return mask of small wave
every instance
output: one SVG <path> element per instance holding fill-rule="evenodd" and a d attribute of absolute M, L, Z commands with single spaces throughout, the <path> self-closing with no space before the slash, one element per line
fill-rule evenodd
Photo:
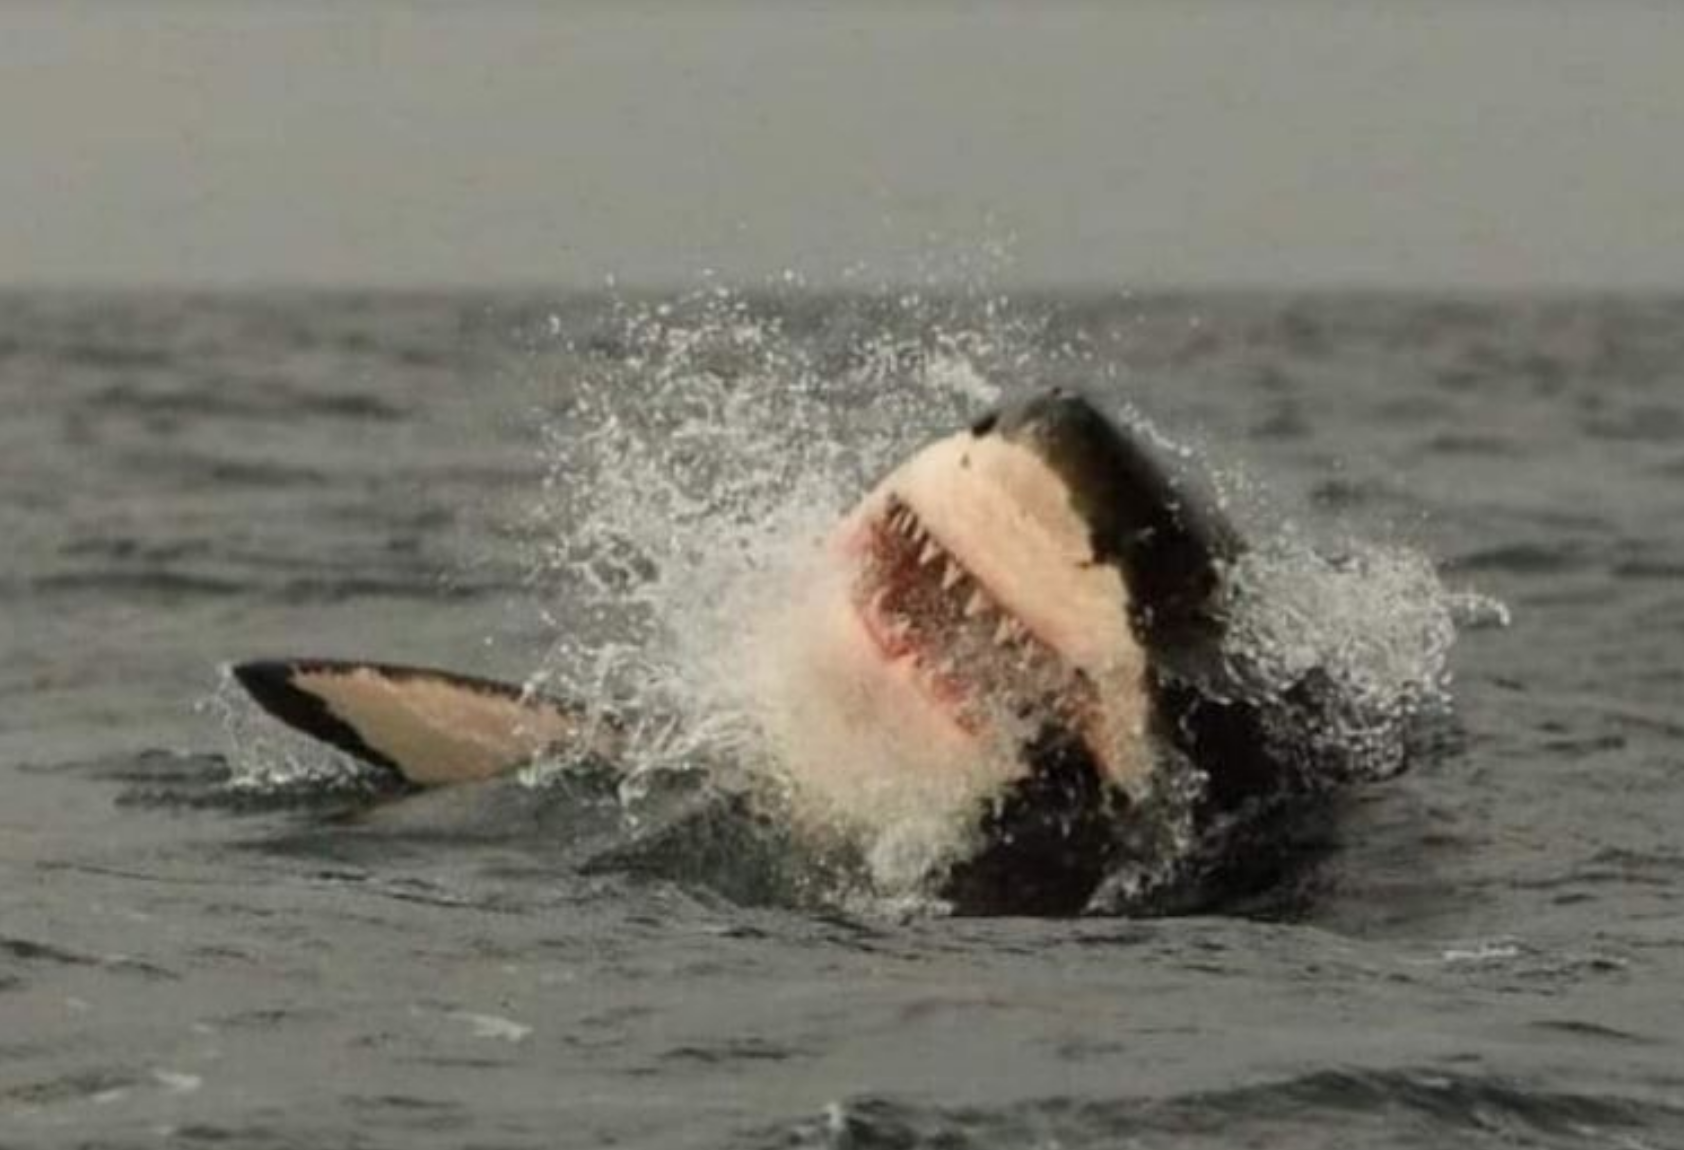
<path fill-rule="evenodd" d="M 1597 1042 L 1607 1042 L 1621 1045 L 1654 1046 L 1660 1043 L 1659 1039 L 1625 1031 L 1601 1024 L 1580 1019 L 1546 1019 L 1528 1023 L 1530 1028 L 1548 1033 L 1565 1035 L 1574 1040 L 1587 1039 Z"/>
<path fill-rule="evenodd" d="M 1496 572 L 1526 575 L 1553 575 L 1588 569 L 1602 562 L 1586 547 L 1565 542 L 1545 543 L 1516 542 L 1472 550 L 1455 557 L 1449 565 L 1456 571 L 1470 573 Z"/>
<path fill-rule="evenodd" d="M 246 381 L 246 387 L 232 388 L 222 378 L 207 378 L 197 385 L 187 387 L 151 388 L 128 382 L 109 385 L 91 395 L 86 402 L 91 410 L 133 413 L 150 417 L 181 419 L 269 419 L 309 417 L 363 421 L 394 422 L 406 417 L 405 409 L 376 396 L 359 393 L 338 393 L 308 390 L 285 378 Z"/>
<path fill-rule="evenodd" d="M 820 1118 L 761 1134 L 753 1143 L 765 1147 L 809 1147 L 830 1150 L 912 1150 L 921 1146 L 954 1150 L 1028 1146 L 1095 1147 L 1171 1138 L 1175 1145 L 1224 1147 L 1251 1143 L 1305 1146 L 1535 1146 L 1579 1150 L 1594 1146 L 1644 1146 L 1646 1136 L 1672 1141 L 1684 1128 L 1684 1109 L 1657 1101 L 1606 1094 L 1560 1091 L 1507 1078 L 1409 1068 L 1388 1070 L 1323 1070 L 1280 1081 L 1159 1099 L 1095 1100 L 1055 1098 L 993 1108 L 928 1107 L 885 1096 L 831 1103 Z"/>
<path fill-rule="evenodd" d="M 1631 406 L 1619 411 L 1599 414 L 1581 421 L 1581 429 L 1590 437 L 1617 442 L 1652 444 L 1672 444 L 1684 437 L 1684 413 L 1672 405 L 1643 404 Z"/>
<path fill-rule="evenodd" d="M 241 594 L 249 589 L 233 579 L 175 571 L 137 571 L 117 569 L 63 571 L 36 576 L 27 583 L 31 591 L 41 594 L 79 594 L 91 592 L 125 596 L 180 598 L 227 597 Z"/>
<path fill-rule="evenodd" d="M 222 487 L 268 489 L 324 486 L 333 480 L 324 470 L 280 461 L 216 456 L 179 448 L 171 451 L 136 450 L 123 453 L 112 463 L 134 473 L 147 475 L 149 482 L 176 484 L 189 487 L 200 484 L 214 484 Z"/>
<path fill-rule="evenodd" d="M 0 582 L 0 596 L 14 596 L 25 592 L 40 595 L 104 595 L 129 598 L 179 600 L 245 596 L 291 604 L 329 604 L 365 599 L 393 599 L 448 603 L 502 596 L 521 590 L 518 581 L 495 579 L 470 581 L 462 578 L 442 579 L 422 574 L 416 576 L 360 574 L 328 575 L 275 579 L 273 572 L 252 572 L 249 578 L 173 569 L 135 569 L 119 566 L 52 571 L 31 577 L 19 587 Z"/>
<path fill-rule="evenodd" d="M 687 1045 L 672 1048 L 661 1055 L 662 1061 L 672 1063 L 692 1063 L 708 1067 L 726 1066 L 739 1063 L 780 1062 L 800 1057 L 803 1052 L 795 1048 L 750 1037 L 732 1040 L 712 1045 Z"/>
<path fill-rule="evenodd" d="M 1684 560 L 1652 559 L 1634 559 L 1618 562 L 1612 568 L 1612 574 L 1621 578 L 1661 580 L 1670 582 L 1684 579 Z"/>
<path fill-rule="evenodd" d="M 135 974 L 150 980 L 174 980 L 180 977 L 173 972 L 151 963 L 125 955 L 90 955 L 49 943 L 27 938 L 0 936 L 0 954 L 20 963 L 54 966 L 93 967 L 112 972 Z"/>
<path fill-rule="evenodd" d="M 392 792 L 377 776 L 331 764 L 312 770 L 299 770 L 290 774 L 277 772 L 255 780 L 243 774 L 241 768 L 223 755 L 154 749 L 26 768 L 33 771 L 77 772 L 118 785 L 117 804 L 126 807 L 187 810 L 209 810 L 257 814 L 289 810 L 305 810 L 331 814 L 364 807 L 373 799 Z M 325 754 L 311 747 L 310 752 L 325 759 Z"/>
<path fill-rule="evenodd" d="M 1510 437 L 1492 432 L 1447 431 L 1432 435 L 1421 444 L 1425 454 L 1483 458 L 1496 457 L 1514 457 L 1523 453 L 1520 444 Z"/>
<path fill-rule="evenodd" d="M 139 1076 L 127 1071 L 103 1069 L 91 1069 L 49 1079 L 41 1080 L 0 1088 L 0 1102 L 6 1103 L 6 1109 L 26 1113 L 34 1109 L 64 1105 L 80 1101 L 116 1100 L 140 1081 Z"/>
<path fill-rule="evenodd" d="M 57 349 L 55 358 L 67 366 L 89 368 L 97 371 L 124 372 L 166 372 L 178 366 L 179 358 L 174 348 L 143 346 L 131 343 L 99 342 L 89 340 Z"/>
<path fill-rule="evenodd" d="M 423 577 L 334 576 L 315 579 L 298 579 L 288 580 L 272 588 L 259 588 L 257 593 L 290 603 L 332 603 L 365 598 L 410 599 L 432 602 L 453 602 L 505 595 L 518 589 L 518 585 L 501 581 L 469 581 L 462 579 L 445 580 Z"/>

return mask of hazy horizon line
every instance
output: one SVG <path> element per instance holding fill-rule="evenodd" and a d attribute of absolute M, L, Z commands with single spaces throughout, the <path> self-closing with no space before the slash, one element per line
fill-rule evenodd
<path fill-rule="evenodd" d="M 254 295 L 273 294 L 425 296 L 450 295 L 662 296 L 683 297 L 722 291 L 736 295 L 878 296 L 920 294 L 943 296 L 1094 296 L 1265 295 L 1469 298 L 1661 297 L 1684 294 L 1684 282 L 1563 282 L 1533 283 L 1394 281 L 1379 279 L 1322 280 L 1206 279 L 1117 281 L 989 278 L 879 279 L 840 277 L 728 277 L 716 275 L 686 279 L 622 279 L 614 276 L 595 283 L 523 278 L 446 280 L 237 278 L 195 279 L 0 279 L 0 293 L 11 295 Z"/>

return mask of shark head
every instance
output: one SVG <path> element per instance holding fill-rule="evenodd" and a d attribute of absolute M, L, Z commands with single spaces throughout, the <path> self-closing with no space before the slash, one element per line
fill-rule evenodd
<path fill-rule="evenodd" d="M 1051 757 L 1090 789 L 1137 799 L 1150 788 L 1157 726 L 1157 684 L 1165 666 L 1182 666 L 1221 631 L 1217 602 L 1224 566 L 1238 555 L 1239 543 L 1211 495 L 1145 427 L 1115 422 L 1078 394 L 1052 390 L 989 413 L 964 430 L 924 446 L 879 481 L 839 524 L 828 545 L 838 575 L 826 593 L 826 611 L 806 615 L 809 669 L 825 678 L 802 716 L 803 740 L 823 754 L 857 736 L 867 741 L 855 773 L 954 776 L 965 783 L 948 791 L 966 802 L 1028 779 Z"/>

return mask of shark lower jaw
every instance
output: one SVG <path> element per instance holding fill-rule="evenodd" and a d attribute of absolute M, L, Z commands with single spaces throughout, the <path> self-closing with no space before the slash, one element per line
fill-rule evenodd
<path fill-rule="evenodd" d="M 930 706 L 964 737 L 982 743 L 1028 743 L 1052 728 L 1070 732 L 1087 745 L 1099 770 L 1109 769 L 1089 732 L 1099 727 L 1100 701 L 1094 682 L 1051 644 L 1039 637 L 1014 609 L 974 574 L 963 558 L 932 532 L 909 501 L 890 491 L 848 537 L 846 548 L 853 569 L 851 596 L 853 609 L 886 669 L 905 678 Z"/>

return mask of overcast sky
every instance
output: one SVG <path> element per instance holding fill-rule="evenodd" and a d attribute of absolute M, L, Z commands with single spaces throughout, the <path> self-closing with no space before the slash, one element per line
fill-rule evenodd
<path fill-rule="evenodd" d="M 0 281 L 15 283 L 593 284 L 694 284 L 704 271 L 754 281 L 790 268 L 821 284 L 852 270 L 866 282 L 977 275 L 1002 283 L 1684 287 L 1684 4 L 1607 0 L 1164 1 L 1099 4 L 388 3 L 12 2 L 0 7 Z"/>

